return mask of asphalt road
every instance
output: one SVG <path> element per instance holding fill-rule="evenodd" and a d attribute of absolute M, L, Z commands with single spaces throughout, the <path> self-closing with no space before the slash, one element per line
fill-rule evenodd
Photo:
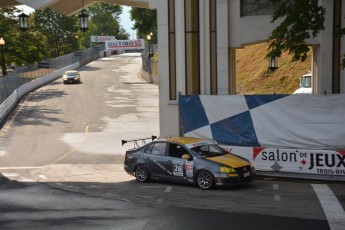
<path fill-rule="evenodd" d="M 137 182 L 123 171 L 124 151 L 132 146 L 122 146 L 120 140 L 147 137 L 159 134 L 158 86 L 146 82 L 140 79 L 141 58 L 132 54 L 99 59 L 80 69 L 82 84 L 63 85 L 60 79 L 28 95 L 18 106 L 1 129 L 0 137 L 0 173 L 8 178 L 0 180 L 0 229 L 34 229 L 38 228 L 67 229 L 219 229 L 227 228 L 248 229 L 344 229 L 345 183 L 299 180 L 291 180 L 268 178 L 260 178 L 252 184 L 208 191 L 203 191 L 194 186 L 159 182 L 143 184 Z"/>

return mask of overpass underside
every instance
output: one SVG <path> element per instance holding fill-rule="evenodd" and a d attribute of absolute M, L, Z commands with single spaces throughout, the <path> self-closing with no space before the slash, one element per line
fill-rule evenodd
<path fill-rule="evenodd" d="M 99 1 L 91 0 L 72 0 L 74 1 L 68 0 L 34 0 L 36 1 L 28 0 L 0 0 L 0 8 L 10 6 L 25 5 L 29 6 L 35 9 L 40 9 L 49 8 L 54 10 L 64 15 L 72 15 L 84 8 Z M 140 1 L 134 0 L 103 0 L 102 2 L 113 4 L 129 6 L 143 8 L 150 8 L 150 0 L 144 0 Z"/>

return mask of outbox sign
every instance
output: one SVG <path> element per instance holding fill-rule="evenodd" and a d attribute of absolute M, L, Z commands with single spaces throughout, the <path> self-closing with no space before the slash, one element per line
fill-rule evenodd
<path fill-rule="evenodd" d="M 337 177 L 337 179 L 345 181 L 345 150 L 313 150 L 291 149 L 281 149 L 257 147 L 221 146 L 230 152 L 248 159 L 254 164 L 257 170 L 262 171 L 297 173 L 320 175 L 324 176 Z"/>
<path fill-rule="evenodd" d="M 115 36 L 91 36 L 91 42 L 104 42 L 111 41 L 115 40 Z"/>
<path fill-rule="evenodd" d="M 117 40 L 106 42 L 106 48 L 107 50 L 118 49 L 128 49 L 126 50 L 133 49 L 144 49 L 145 47 L 145 43 L 143 39 L 138 39 L 136 40 Z"/>

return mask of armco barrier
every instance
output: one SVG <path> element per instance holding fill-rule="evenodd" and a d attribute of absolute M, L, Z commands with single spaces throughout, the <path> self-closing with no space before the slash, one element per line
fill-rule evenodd
<path fill-rule="evenodd" d="M 20 98 L 30 92 L 51 82 L 61 77 L 65 71 L 79 68 L 79 62 L 78 62 L 71 65 L 58 70 L 45 76 L 31 81 L 21 86 L 17 89 L 18 93 L 18 98 Z"/>
<path fill-rule="evenodd" d="M 2 122 L 6 116 L 13 108 L 20 99 L 25 95 L 51 82 L 60 78 L 65 71 L 79 68 L 79 62 L 78 62 L 71 65 L 58 70 L 51 73 L 45 76 L 31 81 L 21 86 L 12 93 L 0 106 L 0 121 Z"/>

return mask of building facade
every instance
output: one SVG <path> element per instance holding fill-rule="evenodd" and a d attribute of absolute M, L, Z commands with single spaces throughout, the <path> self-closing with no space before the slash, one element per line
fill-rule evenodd
<path fill-rule="evenodd" d="M 271 24 L 271 15 L 275 6 L 266 6 L 260 5 L 260 1 L 244 0 L 162 0 L 156 2 L 156 7 L 158 11 L 158 17 L 160 81 L 160 126 L 161 136 L 173 136 L 180 135 L 180 127 L 178 99 L 178 95 L 232 95 L 236 93 L 236 49 L 252 44 L 266 41 L 277 24 Z M 325 30 L 315 38 L 306 42 L 312 47 L 313 54 L 311 69 L 314 77 L 313 94 L 336 94 L 345 92 L 345 72 L 341 68 L 341 62 L 342 56 L 345 52 L 344 39 L 334 35 L 335 30 L 344 26 L 344 16 L 345 5 L 339 0 L 319 0 L 320 4 L 326 9 Z"/>

